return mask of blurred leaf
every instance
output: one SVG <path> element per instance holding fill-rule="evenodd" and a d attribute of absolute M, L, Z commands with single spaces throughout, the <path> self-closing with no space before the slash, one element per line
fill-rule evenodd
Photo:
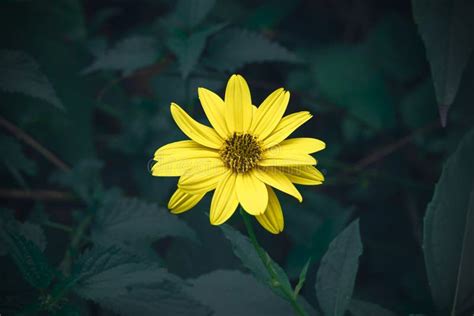
<path fill-rule="evenodd" d="M 180 23 L 184 24 L 184 28 L 189 30 L 199 25 L 205 18 L 209 13 L 215 4 L 215 0 L 178 0 L 174 11 L 172 15 L 174 19 Z"/>
<path fill-rule="evenodd" d="M 2 154 L 1 159 L 3 163 L 8 170 L 21 186 L 27 187 L 26 182 L 21 174 L 24 173 L 30 175 L 34 175 L 36 172 L 36 165 L 34 161 L 26 157 L 23 152 L 22 147 L 16 140 L 10 137 L 0 135 L 0 147 L 2 150 Z"/>
<path fill-rule="evenodd" d="M 81 199 L 89 204 L 94 203 L 96 199 L 103 189 L 100 174 L 103 164 L 97 160 L 90 159 L 88 160 L 83 160 L 75 164 L 71 171 L 61 172 L 54 173 L 51 179 L 52 182 L 57 183 L 64 187 L 72 189 Z"/>
<path fill-rule="evenodd" d="M 473 304 L 474 282 L 474 253 L 471 248 L 474 243 L 474 170 L 473 164 L 474 156 L 474 131 L 470 131 L 465 137 L 454 154 L 449 158 L 444 167 L 440 178 L 436 186 L 432 201 L 428 206 L 424 221 L 424 233 L 423 246 L 428 278 L 435 304 L 439 310 L 445 313 L 450 309 L 453 315 L 462 311 L 466 304 Z"/>
<path fill-rule="evenodd" d="M 273 280 L 272 277 L 265 267 L 252 244 L 248 238 L 230 226 L 226 225 L 222 225 L 220 226 L 225 236 L 231 243 L 233 247 L 234 253 L 241 261 L 243 265 L 251 271 L 257 279 L 266 284 L 277 294 L 286 299 L 284 292 L 291 293 L 293 290 L 286 274 L 282 268 L 275 262 L 271 258 L 263 249 L 261 250 L 265 253 L 268 264 L 275 272 L 277 280 Z M 273 284 L 277 281 L 278 285 Z"/>
<path fill-rule="evenodd" d="M 234 28 L 225 30 L 218 33 L 209 40 L 208 49 L 209 53 L 206 59 L 206 63 L 211 67 L 218 70 L 231 72 L 236 70 L 247 64 L 266 62 L 279 62 L 298 63 L 302 61 L 296 55 L 277 43 L 272 42 L 261 34 L 241 29 Z"/>
<path fill-rule="evenodd" d="M 58 108 L 63 109 L 64 108 L 48 78 L 40 71 L 39 66 L 35 60 L 27 54 L 18 50 L 8 50 L 4 49 L 0 51 L 0 90 L 11 92 L 22 93 L 32 97 L 41 99 L 53 105 Z"/>
<path fill-rule="evenodd" d="M 97 57 L 93 63 L 80 72 L 85 75 L 98 70 L 117 70 L 122 71 L 124 76 L 126 76 L 132 73 L 136 70 L 153 64 L 159 58 L 159 52 L 155 38 L 148 36 L 136 35 L 123 39 Z"/>
<path fill-rule="evenodd" d="M 381 74 L 376 68 L 366 46 L 346 46 L 340 45 L 320 50 L 314 57 L 314 64 L 313 71 L 320 93 L 338 106 L 344 108 L 369 126 L 376 129 L 380 129 L 392 127 L 395 121 L 395 115 L 393 99 L 385 83 Z"/>
<path fill-rule="evenodd" d="M 425 80 L 408 93 L 401 99 L 400 106 L 400 110 L 403 121 L 408 126 L 415 129 L 428 123 L 437 117 L 433 109 L 436 102 L 433 86 L 430 80 Z"/>
<path fill-rule="evenodd" d="M 381 17 L 376 26 L 372 29 L 368 35 L 367 42 L 370 57 L 376 66 L 381 69 L 383 73 L 391 79 L 403 82 L 409 82 L 418 78 L 423 72 L 425 64 L 426 64 L 423 45 L 416 32 L 416 27 L 411 20 L 400 15 L 394 14 L 389 14 L 386 16 Z"/>
<path fill-rule="evenodd" d="M 328 250 L 322 260 L 317 274 L 317 278 L 315 286 L 319 303 L 325 315 L 343 316 L 346 311 L 350 302 L 352 295 L 359 265 L 358 261 L 363 249 L 360 237 L 359 224 L 359 220 L 355 220 L 342 232 L 336 238 L 330 245 Z"/>
<path fill-rule="evenodd" d="M 198 315 L 207 315 L 206 310 L 190 299 L 183 290 L 184 283 L 178 277 L 171 274 L 153 262 L 146 262 L 141 258 L 115 246 L 106 248 L 101 246 L 96 246 L 82 255 L 77 262 L 73 272 L 76 282 L 74 289 L 76 293 L 85 298 L 93 300 L 105 307 L 114 311 L 121 315 L 189 315 L 193 310 Z"/>
<path fill-rule="evenodd" d="M 311 263 L 311 257 L 306 263 L 301 271 L 297 285 L 295 287 L 295 291 L 294 289 L 295 296 L 299 296 L 298 295 L 304 284 L 310 263 Z"/>
<path fill-rule="evenodd" d="M 280 0 L 278 1 L 264 2 L 256 8 L 249 12 L 247 19 L 246 17 L 245 25 L 251 29 L 262 30 L 273 30 L 289 16 L 297 7 L 302 1 L 288 1 Z"/>
<path fill-rule="evenodd" d="M 455 99 L 464 69 L 468 61 L 474 46 L 474 2 L 467 0 L 412 0 L 413 13 L 415 21 L 426 48 L 427 57 L 431 67 L 432 76 L 436 93 L 441 119 L 443 126 L 446 124 L 447 114 L 449 108 Z"/>
<path fill-rule="evenodd" d="M 49 264 L 41 249 L 31 240 L 24 237 L 24 233 L 30 238 L 37 238 L 41 237 L 37 229 L 31 230 L 33 224 L 21 228 L 23 232 L 16 231 L 16 229 L 7 225 L 2 225 L 0 232 L 0 237 L 2 241 L 7 247 L 9 254 L 19 269 L 24 279 L 32 286 L 39 289 L 46 289 L 52 281 L 54 274 L 53 268 Z"/>
<path fill-rule="evenodd" d="M 158 205 L 152 203 L 148 203 L 135 198 L 125 198 L 118 190 L 111 190 L 103 196 L 102 205 L 98 210 L 91 231 L 93 239 L 102 243 L 125 242 L 129 243 L 140 242 L 151 242 L 164 237 L 182 237 L 196 241 L 197 237 L 192 229 L 183 221 L 176 216 L 169 213 L 166 209 L 158 207 Z"/>
<path fill-rule="evenodd" d="M 188 76 L 193 70 L 204 50 L 207 38 L 224 27 L 224 24 L 218 24 L 192 33 L 188 35 L 184 34 L 176 34 L 168 39 L 167 44 L 169 48 L 177 57 L 181 74 L 183 78 L 187 78 Z"/>
<path fill-rule="evenodd" d="M 294 315 L 290 304 L 270 291 L 251 276 L 238 271 L 224 270 L 217 270 L 201 276 L 193 280 L 189 280 L 192 285 L 189 291 L 196 299 L 212 308 L 214 316 L 240 316 L 245 315 L 250 316 L 273 315 Z"/>
<path fill-rule="evenodd" d="M 352 299 L 350 303 L 349 308 L 350 311 L 353 316 L 395 316 L 397 315 L 393 312 L 388 310 L 376 304 L 360 300 L 354 299 Z"/>

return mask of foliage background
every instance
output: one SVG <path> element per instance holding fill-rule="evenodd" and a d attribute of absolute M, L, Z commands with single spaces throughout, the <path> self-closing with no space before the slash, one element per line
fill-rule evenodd
<path fill-rule="evenodd" d="M 473 166 L 474 138 L 472 133 L 474 68 L 472 57 L 474 9 L 470 1 L 456 0 L 378 2 L 374 1 L 332 1 L 140 0 L 81 1 L 77 0 L 25 1 L 5 0 L 0 8 L 1 177 L 0 314 L 104 315 L 292 315 L 291 306 L 278 293 L 246 239 L 241 218 L 236 215 L 222 229 L 208 225 L 209 198 L 184 215 L 170 216 L 165 208 L 177 180 L 150 177 L 148 162 L 157 147 L 183 138 L 170 117 L 169 104 L 176 101 L 195 117 L 204 118 L 196 96 L 199 85 L 222 93 L 230 73 L 242 73 L 248 81 L 256 104 L 280 85 L 292 91 L 289 111 L 310 110 L 315 116 L 299 133 L 324 140 L 328 148 L 316 157 L 327 179 L 323 186 L 303 188 L 303 204 L 282 196 L 286 225 L 283 233 L 275 237 L 256 227 L 258 237 L 274 265 L 283 267 L 292 285 L 305 281 L 299 297 L 308 315 L 471 315 L 474 308 L 473 242 L 474 174 Z"/>

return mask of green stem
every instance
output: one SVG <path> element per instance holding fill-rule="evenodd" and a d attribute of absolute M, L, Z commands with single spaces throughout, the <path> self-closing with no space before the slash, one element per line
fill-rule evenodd
<path fill-rule="evenodd" d="M 245 211 L 241 209 L 240 214 L 242 215 L 245 226 L 251 242 L 255 249 L 260 259 L 271 277 L 272 281 L 278 281 L 278 278 L 269 260 L 267 260 L 267 256 L 265 252 L 258 242 L 251 222 L 249 216 Z M 295 296 L 293 291 L 288 291 L 286 288 L 281 286 L 279 282 L 274 282 L 275 286 L 280 288 L 285 296 L 290 302 L 293 308 L 297 315 L 303 316 L 307 316 L 307 314 L 303 308 L 299 304 L 297 300 L 297 296 Z"/>
<path fill-rule="evenodd" d="M 69 275 L 74 255 L 74 254 L 78 248 L 81 241 L 87 229 L 91 223 L 93 218 L 92 214 L 85 217 L 79 224 L 74 232 L 74 234 L 72 235 L 70 244 L 60 265 L 61 269 L 66 276 Z"/>
<path fill-rule="evenodd" d="M 42 223 L 42 225 L 48 227 L 53 228 L 69 233 L 73 233 L 74 229 L 72 227 L 59 223 L 51 221 L 46 221 Z"/>

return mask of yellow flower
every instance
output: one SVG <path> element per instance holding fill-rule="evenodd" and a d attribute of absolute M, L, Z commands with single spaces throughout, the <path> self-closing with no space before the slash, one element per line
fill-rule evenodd
<path fill-rule="evenodd" d="M 178 187 L 169 202 L 168 207 L 172 213 L 178 214 L 187 211 L 196 205 L 207 192 L 214 190 L 210 210 L 210 222 L 214 225 L 220 225 L 229 219 L 235 211 L 239 203 L 247 213 L 254 215 L 260 224 L 270 232 L 276 234 L 284 229 L 284 221 L 281 207 L 273 188 L 293 196 L 302 203 L 302 196 L 293 184 L 312 185 L 321 184 L 324 180 L 322 173 L 315 168 L 316 161 L 310 154 L 325 149 L 325 143 L 320 140 L 312 138 L 299 138 L 285 139 L 295 130 L 313 116 L 307 110 L 283 116 L 289 101 L 290 93 L 282 88 L 276 90 L 265 99 L 258 108 L 252 104 L 249 88 L 244 78 L 239 75 L 232 75 L 227 84 L 224 100 L 210 90 L 199 88 L 198 93 L 203 109 L 213 128 L 204 125 L 194 120 L 177 104 L 171 103 L 171 114 L 177 125 L 190 139 L 168 144 L 158 149 L 154 155 L 155 164 L 151 170 L 153 176 L 179 176 Z"/>

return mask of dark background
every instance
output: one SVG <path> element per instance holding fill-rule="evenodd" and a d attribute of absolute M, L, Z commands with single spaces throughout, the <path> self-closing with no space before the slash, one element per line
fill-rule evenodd
<path fill-rule="evenodd" d="M 447 126 L 442 129 L 430 68 L 409 1 L 238 1 L 234 0 L 214 1 L 87 1 L 3 1 L 0 7 L 1 52 L 9 51 L 12 64 L 23 59 L 23 71 L 0 79 L 1 115 L 0 197 L 5 217 L 37 224 L 47 242 L 43 256 L 56 268 L 64 259 L 70 240 L 85 217 L 94 216 L 112 189 L 141 203 L 153 203 L 164 209 L 176 185 L 177 178 L 153 178 L 148 171 L 148 164 L 157 148 L 169 142 L 185 139 L 172 120 L 168 107 L 172 100 L 181 105 L 196 119 L 205 122 L 197 97 L 197 86 L 203 86 L 221 94 L 231 73 L 241 73 L 248 81 L 255 104 L 281 85 L 292 92 L 288 113 L 307 109 L 315 116 L 295 134 L 324 139 L 328 148 L 317 155 L 318 167 L 327 177 L 323 186 L 302 187 L 303 204 L 280 194 L 285 218 L 285 231 L 275 237 L 255 225 L 262 246 L 295 283 L 308 258 L 313 258 L 302 294 L 309 303 L 316 307 L 314 284 L 319 264 L 330 243 L 352 220 L 359 218 L 363 247 L 352 297 L 380 305 L 398 314 L 433 314 L 435 309 L 428 284 L 423 253 L 423 218 L 446 160 L 472 125 L 473 59 L 466 66 L 458 92 L 447 117 Z M 196 233 L 193 238 L 182 238 L 181 232 L 164 233 L 153 241 L 153 259 L 184 280 L 222 269 L 244 269 L 219 228 L 209 225 L 207 215 L 210 199 L 206 198 L 190 211 L 177 217 Z M 3 255 L 1 262 L 2 315 L 9 315 L 45 297 L 47 291 L 32 288 L 9 257 Z M 106 315 L 111 308 L 92 297 L 68 294 L 49 314 L 60 313 L 64 305 L 82 315 Z M 87 226 L 82 234 L 85 239 L 73 248 L 72 261 L 95 242 L 92 230 Z M 242 219 L 235 214 L 229 224 L 243 232 Z M 129 205 L 126 211 L 131 219 L 142 214 Z M 130 242 L 127 247 L 142 254 L 144 246 Z M 37 148 L 47 148 L 54 156 L 40 154 Z M 21 87 L 7 88 L 19 82 Z M 9 58 L 2 57 L 8 68 Z M 54 223 L 66 225 L 59 229 Z"/>

